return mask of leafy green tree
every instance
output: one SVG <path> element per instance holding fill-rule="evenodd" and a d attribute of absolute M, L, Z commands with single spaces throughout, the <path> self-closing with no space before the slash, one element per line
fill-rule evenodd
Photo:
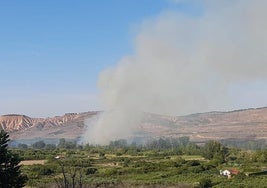
<path fill-rule="evenodd" d="M 28 147 L 28 145 L 26 144 L 19 144 L 18 147 L 20 149 L 27 149 Z"/>
<path fill-rule="evenodd" d="M 223 145 L 220 142 L 216 141 L 210 141 L 205 144 L 203 152 L 203 156 L 208 159 L 212 159 L 217 161 L 221 163 L 226 161 L 226 158 L 229 152 L 228 148 Z"/>
<path fill-rule="evenodd" d="M 8 146 L 9 136 L 5 131 L 1 130 L 0 133 L 0 187 L 3 188 L 9 188 L 13 187 L 18 188 L 22 187 L 26 184 L 27 177 L 21 174 L 19 162 L 21 161 L 18 155 L 14 154 L 10 151 L 8 150 Z"/>
<path fill-rule="evenodd" d="M 265 163 L 267 162 L 267 149 L 265 150 L 259 150 L 255 153 L 256 161 L 260 162 Z"/>
<path fill-rule="evenodd" d="M 127 141 L 124 139 L 118 139 L 120 140 L 111 141 L 109 145 L 109 147 L 116 148 L 122 148 L 127 147 Z"/>
<path fill-rule="evenodd" d="M 42 141 L 38 141 L 33 144 L 32 147 L 36 149 L 41 149 L 45 148 L 46 144 L 45 145 L 44 141 L 40 140 Z"/>
<path fill-rule="evenodd" d="M 66 140 L 63 138 L 62 137 L 59 141 L 58 146 L 58 148 L 65 148 Z"/>
<path fill-rule="evenodd" d="M 65 148 L 68 149 L 75 149 L 77 145 L 76 142 L 72 141 L 74 142 L 70 141 L 67 141 L 65 144 Z"/>
<path fill-rule="evenodd" d="M 56 149 L 56 145 L 52 144 L 46 144 L 45 149 L 50 150 L 55 150 Z"/>
<path fill-rule="evenodd" d="M 75 149 L 77 145 L 78 144 L 74 141 L 67 141 L 63 138 L 62 137 L 59 141 L 59 143 L 57 147 L 60 148 L 71 149 Z"/>
<path fill-rule="evenodd" d="M 186 136 L 182 136 L 184 137 L 181 137 L 178 139 L 180 144 L 181 144 L 182 147 L 186 147 L 190 142 L 190 138 Z"/>

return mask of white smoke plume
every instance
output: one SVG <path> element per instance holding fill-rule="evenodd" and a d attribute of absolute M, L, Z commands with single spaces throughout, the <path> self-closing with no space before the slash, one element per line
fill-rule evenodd
<path fill-rule="evenodd" d="M 141 24 L 139 33 L 136 38 L 134 55 L 124 58 L 113 68 L 105 71 L 100 75 L 99 83 L 107 109 L 94 126 L 88 128 L 85 138 L 87 142 L 105 144 L 110 140 L 122 138 L 132 133 L 141 118 L 141 112 L 149 112 L 170 115 L 178 115 L 215 110 L 228 110 L 235 107 L 236 94 L 240 94 L 238 89 L 257 82 L 266 83 L 267 75 L 267 14 L 266 10 L 267 0 L 231 0 L 221 1 L 205 0 L 203 4 L 203 13 L 199 16 L 186 15 L 178 12 L 168 11 L 161 13 L 156 19 L 148 20 Z"/>

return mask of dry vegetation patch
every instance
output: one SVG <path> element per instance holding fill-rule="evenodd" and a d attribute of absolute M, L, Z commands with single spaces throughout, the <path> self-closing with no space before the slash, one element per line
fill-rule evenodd
<path fill-rule="evenodd" d="M 47 160 L 23 160 L 25 161 L 21 161 L 20 164 L 21 165 L 30 165 L 39 164 L 44 165 Z"/>

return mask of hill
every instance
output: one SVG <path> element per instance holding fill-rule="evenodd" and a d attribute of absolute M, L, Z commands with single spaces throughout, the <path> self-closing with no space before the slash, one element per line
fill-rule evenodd
<path fill-rule="evenodd" d="M 175 117 L 165 116 L 159 116 L 151 115 L 150 119 L 143 128 L 155 135 L 159 136 L 163 135 L 175 137 L 185 136 L 189 136 L 191 140 L 198 141 L 216 140 L 227 139 L 252 140 L 264 139 L 267 140 L 267 108 L 259 108 L 255 109 L 238 110 L 227 112 L 211 112 L 205 113 L 195 114 L 184 116 Z M 155 125 L 159 129 L 154 129 Z M 167 124 L 170 126 L 162 126 Z M 157 122 L 154 120 L 158 118 Z"/>
<path fill-rule="evenodd" d="M 86 112 L 82 113 L 69 113 L 62 116 L 57 116 L 50 118 L 31 118 L 27 116 L 23 115 L 19 115 L 13 114 L 0 116 L 0 127 L 9 133 L 12 140 L 31 139 L 40 138 L 51 139 L 66 138 L 71 139 L 75 139 L 83 134 L 84 128 L 84 121 L 89 118 L 99 113 L 97 112 Z"/>
<path fill-rule="evenodd" d="M 142 137 L 175 137 L 188 136 L 193 141 L 200 142 L 210 140 L 232 139 L 249 140 L 267 139 L 267 108 L 258 108 L 254 109 L 250 109 L 225 112 L 212 112 L 195 114 L 184 116 L 166 116 L 148 113 L 145 114 L 144 118 L 136 131 L 135 136 Z M 85 112 L 83 113 L 71 113 L 50 118 L 31 118 L 27 116 L 13 114 L 0 116 L 0 128 L 8 131 L 12 140 L 33 139 L 58 139 L 62 138 L 73 139 L 79 139 L 85 130 L 85 120 L 96 117 L 102 112 Z"/>

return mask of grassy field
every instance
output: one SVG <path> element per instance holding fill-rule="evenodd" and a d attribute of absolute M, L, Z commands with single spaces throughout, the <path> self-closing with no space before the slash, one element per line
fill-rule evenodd
<path fill-rule="evenodd" d="M 177 140 L 160 139 L 152 141 L 144 145 L 127 145 L 123 140 L 111 142 L 109 146 L 78 146 L 74 144 L 70 144 L 60 145 L 51 149 L 44 148 L 42 149 L 31 148 L 25 149 L 14 149 L 13 152 L 19 155 L 23 160 L 20 164 L 22 165 L 21 170 L 28 177 L 27 186 L 34 188 L 51 188 L 78 187 L 80 188 L 95 187 L 191 187 L 195 188 L 200 187 L 222 187 L 220 188 L 235 187 L 256 188 L 267 187 L 267 173 L 266 175 L 267 150 L 259 150 L 255 151 L 236 148 L 229 148 L 216 141 L 211 141 L 200 147 L 193 143 L 187 138 L 182 137 Z M 235 170 L 239 172 L 230 178 L 220 175 L 220 170 Z M 176 143 L 175 148 L 173 143 Z"/>
<path fill-rule="evenodd" d="M 110 151 L 103 155 L 103 151 L 98 152 L 94 151 L 58 151 L 57 155 L 65 156 L 59 160 L 50 155 L 46 160 L 32 160 L 22 161 L 23 166 L 22 171 L 28 175 L 29 179 L 27 186 L 34 187 L 64 187 L 64 182 L 62 170 L 64 167 L 65 176 L 70 185 L 74 180 L 76 188 L 81 181 L 84 187 L 171 187 L 201 187 L 201 182 L 206 179 L 210 180 L 213 187 L 265 187 L 267 184 L 267 178 L 266 174 L 252 177 L 245 176 L 243 172 L 242 167 L 238 167 L 242 174 L 235 176 L 230 179 L 219 175 L 219 170 L 229 168 L 237 168 L 228 164 L 221 164 L 217 166 L 210 161 L 205 159 L 199 155 L 170 155 L 163 152 L 147 151 L 140 152 L 134 155 L 128 154 L 123 154 L 116 152 L 113 153 Z"/>

